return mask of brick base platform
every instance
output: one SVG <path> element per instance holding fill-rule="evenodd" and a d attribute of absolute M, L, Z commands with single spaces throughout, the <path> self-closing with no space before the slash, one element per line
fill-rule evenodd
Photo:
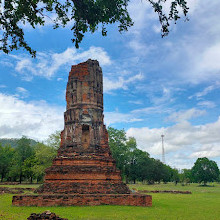
<path fill-rule="evenodd" d="M 120 205 L 141 206 L 152 206 L 152 196 L 148 195 L 138 194 L 81 194 L 59 195 L 45 195 L 41 194 L 43 195 L 21 195 L 13 196 L 13 199 L 12 204 L 15 206 L 83 206 L 106 205 Z"/>

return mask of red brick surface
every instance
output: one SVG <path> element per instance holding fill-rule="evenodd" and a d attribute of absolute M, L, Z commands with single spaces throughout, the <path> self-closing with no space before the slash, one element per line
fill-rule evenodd
<path fill-rule="evenodd" d="M 152 206 L 152 199 L 150 195 L 128 194 L 117 194 L 119 195 L 111 194 L 104 195 L 102 194 L 76 194 L 74 195 L 32 195 L 14 196 L 13 199 L 13 205 L 18 206 L 81 206 L 110 205 L 121 205 L 142 206 Z"/>

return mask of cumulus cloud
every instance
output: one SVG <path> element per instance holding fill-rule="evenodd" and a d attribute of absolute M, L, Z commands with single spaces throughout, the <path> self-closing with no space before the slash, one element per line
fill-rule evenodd
<path fill-rule="evenodd" d="M 129 84 L 133 84 L 137 81 L 139 81 L 143 79 L 143 75 L 141 73 L 133 76 L 127 77 L 127 79 L 123 77 L 118 77 L 116 81 L 114 78 L 106 77 L 103 78 L 104 91 L 105 93 L 109 93 L 114 90 L 120 89 L 127 90 Z"/>
<path fill-rule="evenodd" d="M 191 156 L 188 157 L 193 158 L 200 158 L 204 157 L 213 158 L 220 157 L 220 153 L 219 144 L 216 144 L 216 146 L 212 146 L 214 147 L 210 150 L 202 151 L 195 152 L 189 155 Z"/>
<path fill-rule="evenodd" d="M 35 139 L 42 140 L 46 139 L 49 135 L 57 130 L 63 129 L 63 116 L 64 108 L 55 106 L 48 105 L 45 101 L 33 102 L 27 102 L 23 101 L 17 97 L 13 96 L 7 95 L 0 93 L 0 138 L 18 138 L 24 135 Z"/>
<path fill-rule="evenodd" d="M 203 115 L 207 112 L 206 111 L 193 108 L 185 111 L 182 111 L 184 110 L 177 112 L 175 112 L 168 117 L 167 116 L 167 120 L 175 122 L 180 122 L 189 120 L 195 117 L 198 117 Z"/>
<path fill-rule="evenodd" d="M 215 1 L 209 0 L 205 1 L 199 0 L 193 5 L 194 9 L 190 15 L 189 28 L 186 28 L 187 33 L 176 41 L 171 43 L 170 51 L 165 62 L 175 62 L 175 65 L 179 67 L 175 75 L 181 78 L 181 82 L 189 82 L 195 84 L 207 82 L 213 82 L 220 79 L 220 64 L 219 60 L 220 42 L 219 36 L 220 30 L 220 26 L 219 22 L 220 16 L 218 9 L 220 5 L 219 1 Z"/>
<path fill-rule="evenodd" d="M 156 20 L 157 16 L 152 9 L 150 4 L 146 1 L 135 1 L 133 0 L 129 2 L 128 6 L 128 10 L 131 17 L 134 23 L 134 27 L 133 25 L 129 30 L 128 35 L 132 36 L 127 43 L 127 46 L 140 55 L 146 55 L 151 51 L 155 49 L 155 45 L 150 43 L 146 43 L 145 38 L 144 30 L 151 28 L 152 22 Z"/>
<path fill-rule="evenodd" d="M 193 57 L 194 60 L 192 64 L 192 70 L 189 72 L 195 73 L 192 75 L 194 75 L 192 80 L 197 83 L 200 82 L 206 81 L 208 79 L 215 79 L 219 80 L 220 78 L 220 64 L 219 60 L 220 54 L 220 42 L 216 42 L 216 43 L 212 45 L 207 45 L 198 55 L 197 53 L 195 57 Z"/>
<path fill-rule="evenodd" d="M 50 78 L 56 74 L 61 67 L 68 66 L 81 62 L 83 62 L 90 58 L 93 59 L 97 59 L 100 63 L 101 66 L 103 66 L 111 64 L 111 60 L 107 53 L 103 48 L 99 47 L 90 47 L 88 51 L 78 50 L 73 47 L 71 47 L 60 53 L 48 52 L 38 52 L 36 60 L 34 60 L 28 56 L 22 55 L 10 55 L 15 61 L 15 71 L 22 75 L 23 79 L 28 80 L 32 80 L 33 76 L 38 76 L 48 78 Z"/>
<path fill-rule="evenodd" d="M 216 122 L 200 125 L 195 126 L 187 121 L 181 121 L 181 122 L 169 127 L 155 128 L 144 127 L 140 128 L 131 128 L 127 130 L 127 135 L 135 137 L 137 141 L 138 146 L 152 155 L 160 158 L 161 152 L 161 134 L 165 135 L 164 141 L 165 145 L 165 151 L 169 159 L 168 159 L 171 165 L 174 165 L 173 160 L 174 155 L 179 156 L 179 160 L 176 156 L 175 158 L 176 164 L 181 167 L 181 163 L 186 163 L 187 159 L 189 160 L 193 159 L 195 160 L 199 157 L 205 157 L 216 158 L 220 156 L 220 146 L 219 148 L 220 138 L 219 134 L 220 128 L 220 116 Z M 191 162 L 187 167 L 193 164 Z"/>

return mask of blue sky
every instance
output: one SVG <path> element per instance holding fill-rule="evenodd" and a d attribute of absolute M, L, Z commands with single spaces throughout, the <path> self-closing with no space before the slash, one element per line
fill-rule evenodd
<path fill-rule="evenodd" d="M 129 10 L 134 21 L 134 26 L 125 33 L 118 33 L 116 25 L 108 26 L 108 36 L 102 38 L 100 30 L 94 34 L 87 33 L 79 49 L 75 49 L 70 39 L 72 35 L 69 26 L 64 29 L 53 30 L 49 19 L 44 27 L 38 27 L 33 31 L 28 25 L 24 26 L 26 39 L 37 52 L 37 59 L 32 59 L 25 51 L 20 50 L 7 55 L 0 52 L 0 138 L 17 138 L 23 135 L 39 140 L 44 140 L 54 131 L 63 129 L 63 113 L 65 109 L 65 91 L 68 74 L 72 65 L 85 61 L 90 58 L 99 60 L 104 76 L 104 96 L 105 124 L 120 129 L 125 128 L 127 135 L 136 137 L 139 148 L 148 151 L 152 157 L 161 159 L 161 134 L 165 134 L 165 142 L 166 162 L 173 167 L 182 168 L 190 168 L 198 157 L 207 157 L 220 163 L 220 101 L 219 97 L 220 87 L 220 15 L 218 11 L 220 4 L 219 0 L 189 0 L 189 22 L 179 21 L 176 25 L 172 25 L 169 36 L 162 39 L 160 33 L 160 27 L 157 16 L 146 2 L 134 0 L 129 3 Z"/>

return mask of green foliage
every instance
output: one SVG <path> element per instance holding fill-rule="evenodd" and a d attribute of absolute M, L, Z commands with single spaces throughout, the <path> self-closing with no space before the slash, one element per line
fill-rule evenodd
<path fill-rule="evenodd" d="M 35 169 L 35 165 L 37 162 L 37 161 L 34 155 L 31 156 L 24 160 L 22 167 L 22 170 L 23 176 L 27 178 L 28 179 L 30 179 L 31 184 L 33 180 L 33 179 L 35 176 L 36 171 Z"/>
<path fill-rule="evenodd" d="M 144 182 L 145 180 L 149 183 L 159 182 L 161 181 L 166 182 L 178 179 L 175 175 L 177 175 L 176 170 L 175 170 L 168 166 L 163 164 L 161 161 L 150 158 L 150 155 L 148 153 L 137 148 L 137 144 L 135 138 L 131 137 L 127 139 L 126 134 L 124 130 L 120 130 L 109 127 L 108 129 L 109 139 L 109 146 L 110 146 L 113 158 L 116 160 L 116 165 L 120 170 L 127 183 L 131 181 L 135 184 L 136 180 Z"/>
<path fill-rule="evenodd" d="M 15 154 L 17 157 L 19 163 L 23 163 L 28 157 L 32 156 L 34 152 L 33 149 L 30 144 L 30 140 L 24 136 L 19 140 L 18 140 L 16 149 L 15 150 Z"/>
<path fill-rule="evenodd" d="M 181 173 L 179 174 L 180 180 L 183 184 L 186 183 L 184 184 L 188 184 L 192 182 L 193 182 L 192 174 L 191 169 L 183 169 Z"/>
<path fill-rule="evenodd" d="M 101 26 L 103 36 L 107 35 L 106 25 L 115 23 L 118 24 L 118 32 L 127 31 L 129 27 L 133 25 L 133 23 L 128 12 L 127 7 L 129 0 L 70 0 L 32 0 L 28 1 L 20 0 L 12 0 L 10 1 L 0 1 L 0 29 L 2 33 L 2 38 L 0 41 L 0 49 L 5 53 L 22 48 L 26 49 L 34 58 L 36 56 L 36 52 L 29 46 L 24 37 L 23 25 L 28 23 L 32 28 L 36 28 L 37 25 L 43 26 L 45 23 L 45 18 L 49 17 L 53 15 L 54 28 L 64 27 L 71 21 L 75 21 L 71 29 L 73 32 L 73 37 L 72 42 L 75 43 L 77 49 L 84 36 L 87 31 L 93 33 Z M 176 22 L 180 17 L 180 10 L 183 11 L 184 16 L 186 16 L 188 12 L 187 4 L 185 0 L 172 0 L 170 3 L 170 11 L 168 16 L 163 10 L 163 4 L 168 0 L 159 1 L 147 0 L 158 15 L 161 26 L 162 36 L 166 36 L 169 32 L 170 21 Z"/>
<path fill-rule="evenodd" d="M 56 148 L 59 143 L 57 136 L 57 132 L 51 135 L 49 139 L 50 147 L 42 143 L 38 143 L 33 146 L 31 144 L 31 139 L 24 137 L 18 140 L 16 144 L 14 149 L 9 146 L 4 146 L 3 148 L 0 144 L 0 170 L 1 180 L 5 179 L 9 181 L 15 181 L 19 180 L 20 182 L 24 180 L 28 180 L 32 183 L 33 180 L 42 181 L 45 173 L 45 169 L 51 165 L 53 159 L 56 155 Z"/>
<path fill-rule="evenodd" d="M 195 182 L 199 182 L 199 183 L 203 182 L 205 186 L 207 182 L 212 182 L 216 180 L 217 181 L 219 177 L 219 170 L 217 165 L 215 161 L 209 160 L 209 159 L 205 157 L 203 158 L 198 158 L 193 167 L 192 168 L 192 175 Z"/>
<path fill-rule="evenodd" d="M 115 158 L 116 162 L 116 166 L 124 173 L 126 164 L 128 163 L 129 151 L 129 150 L 126 144 L 126 134 L 124 130 L 120 130 L 109 127 L 108 129 L 109 139 L 109 143 L 111 150 L 113 158 Z"/>
<path fill-rule="evenodd" d="M 5 145 L 10 146 L 13 148 L 16 148 L 17 146 L 18 140 L 20 139 L 14 138 L 0 138 L 0 144 L 3 146 L 7 146 Z M 32 139 L 29 139 L 31 147 L 32 146 L 33 146 L 37 144 L 38 142 Z"/>
<path fill-rule="evenodd" d="M 45 169 L 51 166 L 53 158 L 56 156 L 57 152 L 55 148 L 50 146 L 45 145 L 42 143 L 38 143 L 35 147 L 35 158 L 36 162 L 34 165 L 35 176 L 37 180 L 37 181 L 41 181 L 43 178 L 45 173 Z"/>
<path fill-rule="evenodd" d="M 30 140 L 24 136 L 22 138 L 18 140 L 17 145 L 16 149 L 15 147 L 15 152 L 13 156 L 12 162 L 12 166 L 10 171 L 10 175 L 13 179 L 17 179 L 18 176 L 19 178 L 19 182 L 21 183 L 24 173 L 23 175 L 23 169 L 24 161 L 28 158 L 34 155 L 34 151 L 30 144 Z"/>
<path fill-rule="evenodd" d="M 47 145 L 56 149 L 58 149 L 60 146 L 61 139 L 60 134 L 61 132 L 60 131 L 56 131 L 56 132 L 50 135 L 46 141 L 46 143 Z"/>
<path fill-rule="evenodd" d="M 14 150 L 10 145 L 2 147 L 0 143 L 0 170 L 1 180 L 2 182 L 4 178 L 8 175 L 11 165 L 12 161 L 11 160 L 12 156 L 13 158 Z"/>

